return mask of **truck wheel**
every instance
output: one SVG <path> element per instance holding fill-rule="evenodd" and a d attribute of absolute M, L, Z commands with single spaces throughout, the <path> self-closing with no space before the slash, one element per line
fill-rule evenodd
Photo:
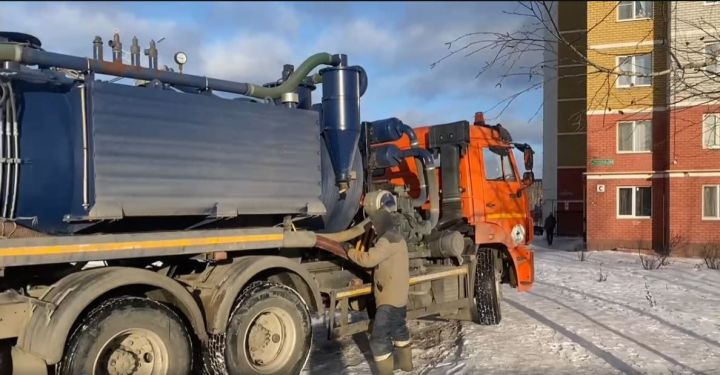
<path fill-rule="evenodd" d="M 285 285 L 264 281 L 251 283 L 238 297 L 236 306 L 229 319 L 225 345 L 226 366 L 230 374 L 297 374 L 302 370 L 309 355 L 312 337 L 310 314 L 307 305 L 295 291 Z"/>
<path fill-rule="evenodd" d="M 68 375 L 81 374 L 119 374 L 158 375 L 189 374 L 192 370 L 192 350 L 190 336 L 184 324 L 175 312 L 162 304 L 148 299 L 136 297 L 122 297 L 109 299 L 92 310 L 80 323 L 71 335 L 59 373 Z"/>
<path fill-rule="evenodd" d="M 472 316 L 473 322 L 483 325 L 495 325 L 500 323 L 501 319 L 501 315 L 500 302 L 502 298 L 501 291 L 501 273 L 502 268 L 498 264 L 497 250 L 490 248 L 479 248 L 477 252 L 477 263 L 475 271 L 474 293 L 475 295 L 475 308 L 472 309 Z"/>

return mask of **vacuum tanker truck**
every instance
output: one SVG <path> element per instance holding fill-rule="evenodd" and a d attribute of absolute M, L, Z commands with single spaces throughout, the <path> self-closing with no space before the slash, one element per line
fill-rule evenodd
<path fill-rule="evenodd" d="M 80 57 L 46 51 L 36 36 L 5 31 L 0 36 L 0 347 L 2 373 L 25 374 L 293 374 L 301 371 L 309 355 L 314 329 L 324 329 L 330 338 L 366 331 L 373 317 L 372 271 L 357 267 L 345 257 L 351 246 L 362 251 L 373 246 L 374 236 L 368 217 L 374 212 L 387 209 L 408 244 L 410 274 L 409 319 L 433 315 L 488 325 L 501 322 L 501 283 L 525 292 L 533 284 L 532 222 L 524 189 L 533 184 L 533 151 L 528 145 L 514 141 L 505 127 L 486 124 L 480 112 L 471 119 L 414 128 L 395 118 L 367 122 L 360 113 L 360 101 L 370 84 L 365 70 L 343 54 L 316 53 L 296 67 L 285 64 L 277 81 L 264 84 L 237 82 L 183 73 L 184 53 L 175 54 L 180 70 L 159 69 L 155 42 L 144 50 L 148 65 L 141 63 L 141 47 L 134 38 L 126 64 L 119 34 L 109 41 L 112 56 L 105 60 L 102 37 L 94 39 L 92 57 Z M 312 91 L 319 90 L 319 103 L 313 103 Z"/>

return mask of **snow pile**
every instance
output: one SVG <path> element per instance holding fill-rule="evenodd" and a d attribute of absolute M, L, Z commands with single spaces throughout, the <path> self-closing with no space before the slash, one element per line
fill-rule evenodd
<path fill-rule="evenodd" d="M 518 293 L 509 288 L 504 289 L 503 320 L 499 326 L 478 326 L 468 322 L 422 321 L 410 322 L 416 346 L 413 351 L 416 364 L 415 374 L 619 374 L 720 374 L 720 271 L 707 269 L 702 260 L 671 258 L 669 266 L 650 271 L 642 269 L 637 255 L 613 252 L 589 252 L 583 262 L 576 252 L 536 247 L 536 283 L 530 293 Z M 365 334 L 332 342 L 318 337 L 304 374 L 370 374 L 372 358 Z"/>

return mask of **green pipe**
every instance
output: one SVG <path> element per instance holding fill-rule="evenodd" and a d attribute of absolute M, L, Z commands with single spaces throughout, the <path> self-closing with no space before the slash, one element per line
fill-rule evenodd
<path fill-rule="evenodd" d="M 260 86 L 253 84 L 249 84 L 249 89 L 248 96 L 259 98 L 268 98 L 275 99 L 280 97 L 283 93 L 294 92 L 298 86 L 313 69 L 320 65 L 338 65 L 338 60 L 328 53 L 318 53 L 311 56 L 307 59 L 279 86 L 269 88 Z"/>

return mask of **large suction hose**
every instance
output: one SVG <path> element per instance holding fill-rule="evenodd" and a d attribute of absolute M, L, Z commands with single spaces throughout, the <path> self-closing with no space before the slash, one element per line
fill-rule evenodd
<path fill-rule="evenodd" d="M 341 242 L 348 241 L 357 237 L 363 234 L 367 231 L 366 227 L 370 222 L 371 219 L 367 218 L 362 221 L 356 225 L 346 230 L 340 232 L 330 233 L 325 233 L 319 234 L 326 238 L 334 241 Z"/>
<path fill-rule="evenodd" d="M 330 65 L 335 66 L 340 63 L 340 57 L 337 55 L 331 55 L 327 53 L 317 53 L 306 59 L 281 85 L 274 87 L 264 87 L 252 84 L 248 85 L 249 90 L 246 95 L 259 98 L 279 98 L 283 93 L 294 92 L 298 86 L 313 69 L 320 65 Z"/>
<path fill-rule="evenodd" d="M 344 231 L 333 233 L 324 233 L 320 234 L 309 231 L 303 231 L 285 232 L 283 242 L 283 248 L 306 248 L 315 247 L 323 250 L 342 258 L 347 258 L 346 252 L 341 243 L 345 242 L 360 236 L 367 232 L 367 226 L 371 220 L 368 218 L 349 229 Z"/>

